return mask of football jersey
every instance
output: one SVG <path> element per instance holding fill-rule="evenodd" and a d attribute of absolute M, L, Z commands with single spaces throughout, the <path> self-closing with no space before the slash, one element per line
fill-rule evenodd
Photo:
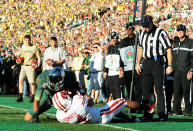
<path fill-rule="evenodd" d="M 66 112 L 61 110 L 57 110 L 56 115 L 56 117 L 59 122 L 66 123 L 85 123 L 87 122 L 86 117 L 86 110 L 88 102 L 88 101 L 89 100 L 84 97 L 80 95 L 75 95 L 73 98 L 72 103 L 70 107 Z"/>

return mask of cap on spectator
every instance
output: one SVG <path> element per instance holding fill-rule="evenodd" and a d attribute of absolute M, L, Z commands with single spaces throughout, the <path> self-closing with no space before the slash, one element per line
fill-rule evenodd
<path fill-rule="evenodd" d="M 147 27 L 145 28 L 149 27 L 150 23 L 153 23 L 153 17 L 149 15 L 146 15 L 142 16 L 141 22 L 141 26 L 143 27 Z"/>
<path fill-rule="evenodd" d="M 134 28 L 134 26 L 132 22 L 127 22 L 125 26 L 125 28 Z"/>
<path fill-rule="evenodd" d="M 177 26 L 177 31 L 186 31 L 186 26 L 182 24 L 181 24 Z"/>
<path fill-rule="evenodd" d="M 111 35 L 111 39 L 118 39 L 119 38 L 119 34 L 116 32 L 112 32 Z"/>

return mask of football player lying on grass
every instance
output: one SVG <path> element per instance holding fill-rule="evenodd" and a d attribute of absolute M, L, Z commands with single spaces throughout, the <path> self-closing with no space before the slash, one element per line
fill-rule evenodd
<path fill-rule="evenodd" d="M 38 122 L 39 120 L 39 115 L 47 110 L 51 108 L 52 104 L 52 97 L 56 92 L 61 91 L 65 92 L 67 94 L 71 97 L 72 97 L 77 94 L 77 91 L 83 95 L 85 94 L 85 91 L 80 88 L 79 84 L 76 80 L 75 74 L 71 71 L 68 71 L 58 67 L 56 67 L 51 70 L 47 70 L 43 72 L 38 76 L 37 81 L 37 87 L 35 95 L 34 103 L 33 104 L 33 108 L 29 109 L 24 118 L 25 121 L 32 122 Z"/>
<path fill-rule="evenodd" d="M 72 98 L 64 92 L 57 92 L 53 97 L 52 99 L 54 107 L 57 109 L 56 116 L 56 117 L 59 122 L 66 123 L 109 123 L 112 119 L 115 116 L 119 117 L 123 117 L 126 119 L 130 119 L 129 116 L 123 113 L 121 113 L 121 110 L 125 107 L 127 107 L 133 109 L 139 108 L 140 105 L 137 102 L 133 101 L 129 101 L 122 98 L 117 99 L 109 102 L 103 107 L 92 107 L 93 103 L 92 99 L 88 99 L 85 97 L 81 95 L 76 95 Z"/>

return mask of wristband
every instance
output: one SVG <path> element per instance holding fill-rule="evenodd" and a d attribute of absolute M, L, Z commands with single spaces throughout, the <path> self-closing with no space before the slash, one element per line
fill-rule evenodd
<path fill-rule="evenodd" d="M 33 116 L 33 117 L 39 114 L 37 113 L 39 112 L 34 112 L 30 114 Z"/>
<path fill-rule="evenodd" d="M 34 112 L 31 114 L 33 117 L 34 118 L 30 121 L 28 122 L 33 123 L 38 123 L 39 121 L 39 117 L 38 112 Z"/>
<path fill-rule="evenodd" d="M 172 66 L 172 64 L 168 64 L 168 66 Z"/>

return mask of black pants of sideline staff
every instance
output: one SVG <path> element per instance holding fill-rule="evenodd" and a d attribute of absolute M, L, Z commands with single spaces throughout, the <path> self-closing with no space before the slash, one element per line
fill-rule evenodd
<path fill-rule="evenodd" d="M 113 100 L 114 99 L 121 98 L 121 89 L 120 85 L 121 81 L 119 77 L 119 75 L 114 75 L 116 76 L 108 76 L 105 81 L 106 82 L 108 83 L 104 84 L 109 86 L 106 88 L 109 88 L 111 93 L 112 93 Z"/>
<path fill-rule="evenodd" d="M 134 70 L 134 77 L 133 86 L 134 86 L 131 99 L 136 101 L 140 103 L 141 103 L 142 99 L 142 78 L 141 78 L 142 76 L 137 74 L 136 70 Z M 132 71 L 126 71 L 125 70 L 124 75 L 123 83 L 126 88 L 127 92 L 127 94 L 125 94 L 124 90 L 122 91 L 123 95 L 123 98 L 128 98 L 129 100 L 130 96 L 131 83 L 132 79 Z"/>
<path fill-rule="evenodd" d="M 144 117 L 148 117 L 152 115 L 153 116 L 149 111 L 148 113 L 149 108 L 148 110 L 149 103 L 150 105 L 151 103 L 152 92 L 155 84 L 155 88 L 157 95 L 157 100 L 158 112 L 159 118 L 167 117 L 167 111 L 166 102 L 165 89 L 163 85 L 164 81 L 164 60 L 162 57 L 158 57 L 157 61 L 156 61 L 153 59 L 145 59 L 143 63 L 143 67 L 144 67 L 142 75 L 142 94 L 143 98 L 144 106 L 148 107 L 144 109 L 147 109 L 145 110 L 144 111 Z"/>
<path fill-rule="evenodd" d="M 192 112 L 192 101 L 191 96 L 192 98 L 192 91 L 191 87 L 192 88 L 190 84 L 191 80 L 188 80 L 187 77 L 187 72 L 177 71 L 175 71 L 174 74 L 174 107 L 173 105 L 174 109 L 174 114 L 182 114 L 181 105 L 182 96 L 184 97 L 185 107 L 184 114 L 190 114 L 191 116 Z"/>

